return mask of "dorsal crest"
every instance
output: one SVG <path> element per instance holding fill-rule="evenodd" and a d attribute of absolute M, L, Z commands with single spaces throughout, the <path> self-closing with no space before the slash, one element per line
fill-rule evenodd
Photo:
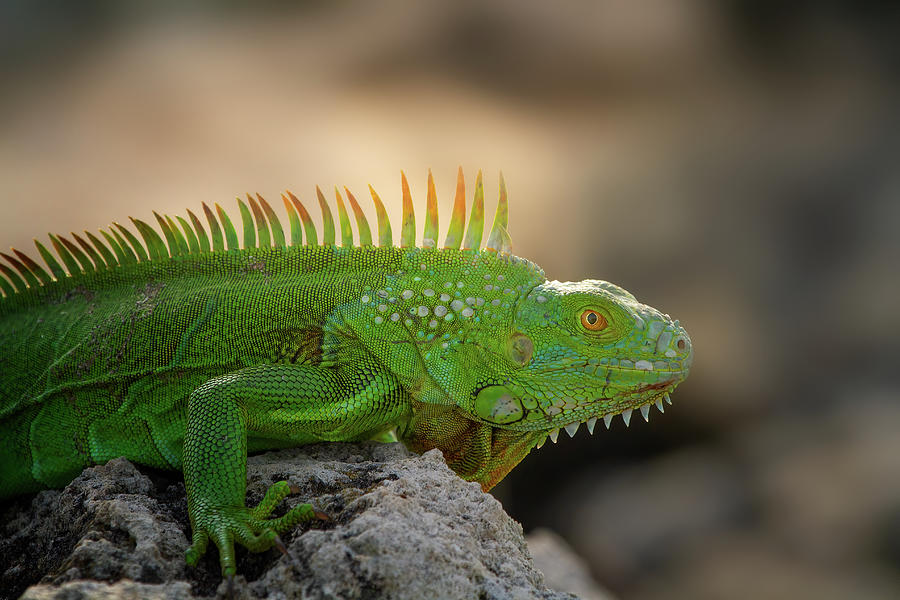
<path fill-rule="evenodd" d="M 246 195 L 247 201 L 237 198 L 242 227 L 241 239 L 228 215 L 217 203 L 214 210 L 202 202 L 209 233 L 197 216 L 188 209 L 187 217 L 163 215 L 153 212 L 158 228 L 138 219 L 130 218 L 141 239 L 124 226 L 114 222 L 107 230 L 99 229 L 100 237 L 84 230 L 84 237 L 73 232 L 70 239 L 61 235 L 47 234 L 59 260 L 36 238 L 34 242 L 46 269 L 26 254 L 13 248 L 10 253 L 0 252 L 0 279 L 0 293 L 8 296 L 60 280 L 135 263 L 167 260 L 176 256 L 235 251 L 239 249 L 320 245 L 335 245 L 336 221 L 322 191 L 317 186 L 315 192 L 322 215 L 322 232 L 318 232 L 303 202 L 289 190 L 281 195 L 288 220 L 287 234 L 275 211 L 261 195 Z M 484 202 L 481 170 L 477 175 L 467 230 L 465 180 L 461 166 L 458 171 L 453 209 L 443 248 L 504 253 L 511 254 L 511 243 L 508 231 L 508 206 L 506 186 L 501 172 L 499 201 L 486 247 L 481 248 L 484 224 Z M 363 209 L 349 189 L 343 188 L 355 220 L 358 239 L 355 244 L 349 214 L 340 191 L 335 187 L 340 246 L 373 246 L 373 236 Z M 434 179 L 429 169 L 427 180 L 426 212 L 421 247 L 438 248 L 439 219 Z M 401 171 L 402 220 L 400 247 L 416 247 L 414 206 L 406 177 Z M 379 195 L 369 186 L 376 216 L 378 247 L 389 247 L 394 245 L 391 223 Z"/>

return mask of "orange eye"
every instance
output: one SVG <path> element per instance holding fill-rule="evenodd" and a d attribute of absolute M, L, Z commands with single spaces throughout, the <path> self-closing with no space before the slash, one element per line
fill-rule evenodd
<path fill-rule="evenodd" d="M 596 311 L 589 309 L 583 312 L 581 316 L 581 323 L 584 328 L 591 331 L 599 331 L 604 329 L 607 327 L 608 323 L 606 319 L 603 315 Z"/>

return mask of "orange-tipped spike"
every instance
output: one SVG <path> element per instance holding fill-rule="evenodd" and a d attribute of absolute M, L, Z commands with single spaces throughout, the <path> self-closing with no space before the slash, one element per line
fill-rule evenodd
<path fill-rule="evenodd" d="M 216 212 L 224 232 L 228 250 L 239 250 L 238 237 L 236 231 L 230 219 L 227 214 L 218 203 L 215 203 Z M 238 199 L 239 205 L 241 201 Z M 246 212 L 246 207 L 244 209 Z"/>
<path fill-rule="evenodd" d="M 470 216 L 468 227 L 463 245 L 463 249 L 470 249 L 479 250 L 483 234 L 484 214 L 482 171 L 479 170 L 476 180 L 476 186 L 473 204 Z"/>
<path fill-rule="evenodd" d="M 85 273 L 90 273 L 95 271 L 94 265 L 82 251 L 74 244 L 62 236 L 56 236 L 59 240 L 81 266 L 81 271 Z"/>
<path fill-rule="evenodd" d="M 122 225 L 117 222 L 111 224 L 117 229 L 109 228 L 114 237 L 120 244 L 124 252 L 130 253 L 134 255 L 137 261 L 145 262 L 150 260 L 148 252 L 134 234 Z"/>
<path fill-rule="evenodd" d="M 281 197 L 284 203 L 285 209 L 288 214 L 291 238 L 291 246 L 300 246 L 302 243 L 302 226 L 297 212 L 291 202 L 285 194 L 282 194 Z"/>
<path fill-rule="evenodd" d="M 511 241 L 508 232 L 508 208 L 507 191 L 504 179 L 501 171 L 499 185 L 499 194 L 500 196 L 491 230 L 486 247 L 487 250 L 509 253 L 511 252 Z"/>
<path fill-rule="evenodd" d="M 81 268 L 72 255 L 60 241 L 57 236 L 48 233 L 48 235 L 54 248 L 66 267 L 70 274 L 74 275 L 81 272 Z"/>
<path fill-rule="evenodd" d="M 285 237 L 282 226 L 275 212 L 265 199 L 257 192 L 256 196 L 268 222 L 271 231 L 274 247 L 285 247 Z"/>
<path fill-rule="evenodd" d="M 148 255 L 151 261 L 160 260 L 169 258 L 169 253 L 162 239 L 151 226 L 141 220 L 129 217 L 143 239 L 146 246 Z"/>
<path fill-rule="evenodd" d="M 112 251 L 100 240 L 95 235 L 84 229 L 84 233 L 93 245 L 101 254 L 106 264 L 110 268 L 119 264 L 119 261 Z"/>
<path fill-rule="evenodd" d="M 98 230 L 114 253 L 116 261 L 119 265 L 132 264 L 137 260 L 130 247 L 127 247 L 127 243 L 117 234 L 114 236 L 102 229 Z M 124 244 L 127 248 L 127 250 L 121 246 Z M 42 258 L 48 258 L 42 253 Z M 38 244 L 36 239 L 34 244 Z M 110 227 L 113 232 L 115 231 Z"/>
<path fill-rule="evenodd" d="M 428 171 L 426 213 L 422 244 L 424 248 L 434 248 L 437 243 L 438 232 L 439 228 L 437 200 L 433 176 L 430 168 Z"/>
<path fill-rule="evenodd" d="M 182 217 L 176 215 L 175 219 L 181 227 L 182 231 L 184 232 L 184 236 L 183 236 L 187 243 L 188 251 L 193 254 L 198 254 L 201 252 L 200 243 L 194 228 Z"/>
<path fill-rule="evenodd" d="M 370 184 L 368 187 L 374 203 L 378 222 L 379 242 L 379 247 L 390 247 L 393 243 L 391 226 L 388 215 L 382 202 L 372 186 Z"/>
<path fill-rule="evenodd" d="M 215 252 L 225 250 L 224 240 L 221 228 L 212 211 L 205 202 L 201 202 L 204 213 L 210 228 L 211 244 L 211 250 Z"/>
<path fill-rule="evenodd" d="M 270 233 L 264 214 L 255 199 L 248 193 L 246 194 L 256 225 L 258 241 L 257 247 L 262 248 L 266 248 L 270 247 Z"/>
<path fill-rule="evenodd" d="M 236 199 L 241 217 L 243 238 L 243 246 L 245 249 L 252 248 L 256 248 L 256 234 L 255 227 L 250 210 L 244 202 L 238 197 Z"/>
<path fill-rule="evenodd" d="M 302 222 L 307 245 L 317 245 L 317 235 L 314 224 L 308 212 L 305 207 L 300 201 L 292 192 L 288 190 L 287 193 L 298 213 Z"/>
<path fill-rule="evenodd" d="M 0 291 L 2 291 L 2 297 L 10 297 L 17 293 L 17 289 L 13 287 L 8 280 L 0 275 Z M 0 268 L 0 273 L 6 274 L 7 272 L 12 273 L 15 278 L 21 281 L 15 274 L 4 265 L 0 265 L 1 269 Z"/>
<path fill-rule="evenodd" d="M 181 254 L 181 249 L 172 231 L 170 230 L 169 225 L 161 215 L 154 210 L 152 213 L 156 219 L 165 238 L 168 245 L 168 250 L 162 250 L 160 258 L 174 256 Z M 138 227 L 140 233 L 143 235 L 144 231 L 135 223 L 136 227 Z M 146 226 L 155 234 L 157 233 L 148 225 Z"/>
<path fill-rule="evenodd" d="M 341 230 L 341 242 L 344 247 L 353 247 L 353 236 L 348 214 L 337 186 L 334 187 L 337 204 L 340 228 Z"/>
<path fill-rule="evenodd" d="M 80 236 L 73 232 L 69 233 L 83 249 L 96 266 L 97 270 L 99 270 L 107 267 L 105 262 L 93 246 L 92 246 Z"/>
<path fill-rule="evenodd" d="M 42 283 L 47 284 L 54 280 L 45 270 L 28 256 L 22 252 L 12 247 L 12 252 L 21 260 L 24 265 L 40 279 Z"/>
<path fill-rule="evenodd" d="M 179 252 L 183 255 L 189 254 L 190 250 L 189 244 L 178 228 L 178 227 L 173 219 L 167 215 L 164 215 L 165 220 L 173 234 L 179 249 Z"/>
<path fill-rule="evenodd" d="M 200 250 L 203 253 L 210 252 L 211 249 L 209 239 L 198 217 L 191 211 L 187 210 L 192 225 L 197 237 Z"/>
<path fill-rule="evenodd" d="M 29 287 L 38 287 L 40 284 L 34 274 L 23 264 L 15 258 L 5 253 L 0 252 L 0 257 L 2 257 L 14 267 L 21 275 Z"/>
<path fill-rule="evenodd" d="M 323 219 L 323 245 L 334 245 L 335 241 L 335 225 L 331 210 L 326 201 L 323 194 L 318 186 L 316 186 L 316 192 Z"/>
<path fill-rule="evenodd" d="M 402 202 L 403 213 L 402 211 L 401 238 L 400 247 L 411 247 L 415 246 L 415 214 L 408 183 L 405 173 L 401 172 Z"/>
<path fill-rule="evenodd" d="M 65 271 L 59 263 L 40 241 L 33 237 L 33 241 L 43 259 L 50 269 L 53 275 L 56 280 L 61 280 L 67 276 Z"/>
<path fill-rule="evenodd" d="M 372 239 L 370 227 L 363 211 L 353 194 L 345 187 L 345 192 L 355 216 L 359 238 L 360 246 L 372 246 Z"/>
<path fill-rule="evenodd" d="M 24 280 L 13 271 L 1 263 L 0 264 L 0 271 L 12 284 L 15 288 L 14 291 L 2 277 L 0 277 L 0 290 L 1 288 L 8 297 L 15 293 L 25 293 L 28 288 Z"/>
<path fill-rule="evenodd" d="M 456 191 L 453 210 L 450 223 L 444 245 L 445 248 L 452 249 L 459 249 L 464 235 L 466 202 L 465 201 L 465 179 L 461 165 L 458 170 Z"/>

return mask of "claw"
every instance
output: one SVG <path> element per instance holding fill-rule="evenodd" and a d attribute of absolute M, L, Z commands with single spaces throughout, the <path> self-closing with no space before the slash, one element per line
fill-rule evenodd
<path fill-rule="evenodd" d="M 325 513 L 321 511 L 315 510 L 314 509 L 313 513 L 316 518 L 322 521 L 326 521 L 326 522 L 331 520 L 329 516 Z"/>
<path fill-rule="evenodd" d="M 235 577 L 233 573 L 229 573 L 226 577 L 227 584 L 226 589 L 226 597 L 230 600 L 234 599 L 234 581 Z"/>
<path fill-rule="evenodd" d="M 279 550 L 280 552 L 286 556 L 288 556 L 288 552 L 286 547 L 280 537 L 276 534 L 273 540 L 273 546 Z"/>

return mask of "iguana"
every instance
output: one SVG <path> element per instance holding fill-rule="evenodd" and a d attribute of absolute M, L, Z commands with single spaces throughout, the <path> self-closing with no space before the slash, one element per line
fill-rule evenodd
<path fill-rule="evenodd" d="M 281 196 L 290 224 L 286 232 L 271 206 L 260 196 L 238 199 L 244 244 L 224 209 L 202 205 L 210 234 L 193 211 L 186 218 L 155 215 L 162 236 L 146 222 L 131 219 L 143 242 L 118 222 L 96 234 L 48 235 L 62 265 L 40 241 L 34 241 L 46 268 L 18 250 L 2 253 L 0 315 L 0 498 L 66 485 L 85 467 L 122 456 L 141 464 L 183 471 L 193 535 L 185 560 L 194 566 L 212 538 L 218 549 L 223 575 L 235 574 L 234 542 L 258 552 L 280 544 L 278 534 L 317 514 L 309 504 L 297 505 L 280 518 L 268 518 L 273 509 L 293 488 L 285 481 L 273 484 L 257 507 L 245 507 L 246 453 L 316 442 L 398 439 L 415 452 L 438 447 L 456 473 L 489 489 L 547 437 L 555 442 L 562 427 L 572 436 L 584 422 L 592 434 L 597 421 L 620 414 L 627 425 L 636 408 L 647 418 L 653 403 L 662 411 L 671 391 L 686 377 L 693 358 L 690 338 L 677 321 L 642 303 L 622 288 L 604 281 L 548 282 L 539 266 L 510 254 L 507 191 L 501 175 L 499 202 L 486 246 L 482 248 L 484 209 L 482 174 L 478 173 L 467 229 L 465 179 L 460 168 L 450 225 L 442 248 L 438 246 L 438 215 L 434 181 L 429 170 L 423 240 L 417 247 L 413 204 L 405 175 L 401 174 L 403 213 L 399 247 L 394 246 L 391 226 L 381 199 L 370 186 L 378 224 L 377 247 L 363 210 L 348 189 L 344 193 L 356 220 L 357 244 L 342 194 L 335 188 L 338 221 L 317 186 L 323 224 L 320 235 L 304 205 L 290 191 Z"/>

